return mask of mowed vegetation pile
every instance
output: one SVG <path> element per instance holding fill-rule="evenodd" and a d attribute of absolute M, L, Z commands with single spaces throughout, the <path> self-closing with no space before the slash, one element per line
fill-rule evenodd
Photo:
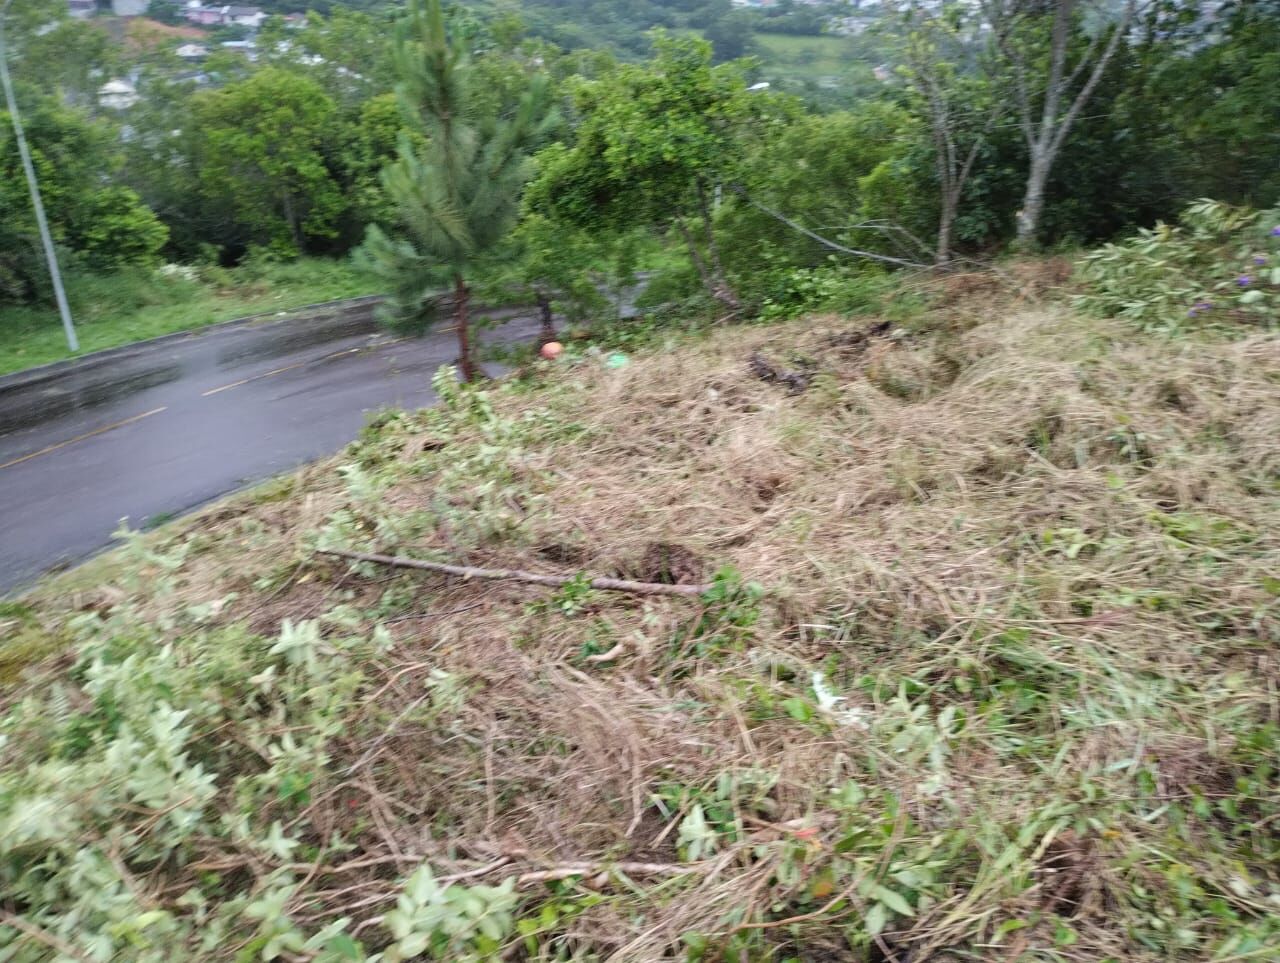
<path fill-rule="evenodd" d="M 536 363 L 504 382 L 458 389 L 443 375 L 438 409 L 384 416 L 341 456 L 149 536 L 5 608 L 9 685 L 4 713 L 0 938 L 9 959 L 477 959 L 1234 960 L 1271 958 L 1280 944 L 1280 786 L 1277 780 L 1280 342 L 1248 320 L 1176 335 L 1083 316 L 1043 293 L 1050 269 L 1034 266 L 934 281 L 912 294 L 927 307 L 906 321 L 820 316 L 777 326 L 717 328 L 636 351 L 628 362 L 572 346 L 557 365 Z M 594 591 L 579 577 L 561 589 L 401 570 L 322 554 L 327 549 L 386 553 L 473 566 L 711 586 L 693 597 Z"/>

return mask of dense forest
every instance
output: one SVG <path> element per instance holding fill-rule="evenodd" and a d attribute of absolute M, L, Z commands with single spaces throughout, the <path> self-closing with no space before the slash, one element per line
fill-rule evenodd
<path fill-rule="evenodd" d="M 565 290 L 565 264 L 548 267 L 538 237 L 590 235 L 591 248 L 562 247 L 581 274 L 642 257 L 662 261 L 664 297 L 704 295 L 733 307 L 808 303 L 869 272 L 994 254 L 1009 246 L 1063 248 L 1110 239 L 1175 216 L 1196 197 L 1266 208 L 1280 197 L 1280 4 L 1270 0 L 1223 3 L 1079 4 L 887 5 L 862 9 L 864 68 L 876 63 L 879 80 L 842 89 L 840 105 L 818 88 L 764 82 L 761 40 L 817 36 L 853 8 L 783 4 L 765 9 L 733 7 L 727 0 L 476 3 L 452 8 L 451 24 L 479 76 L 489 123 L 507 123 L 532 83 L 545 87 L 544 124 L 522 167 L 506 185 L 511 222 L 473 267 L 482 285 L 526 284 L 548 270 Z M 8 39 L 17 87 L 55 233 L 73 272 L 96 276 L 153 270 L 163 262 L 218 268 L 303 255 L 370 259 L 369 230 L 398 220 L 386 173 L 414 144 L 432 146 L 420 112 L 397 97 L 396 4 L 332 5 L 286 19 L 298 6 L 280 2 L 256 32 L 177 28 L 146 19 L 69 19 L 58 0 L 17 0 L 9 15 Z M 13 141 L 4 137 L 0 185 L 0 296 L 10 303 L 40 302 L 50 297 Z M 124 104 L 104 93 L 114 77 L 130 88 Z M 178 10 L 155 5 L 157 18 L 179 24 Z"/>

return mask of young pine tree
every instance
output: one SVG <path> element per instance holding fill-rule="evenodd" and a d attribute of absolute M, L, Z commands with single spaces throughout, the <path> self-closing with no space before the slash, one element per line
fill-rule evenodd
<path fill-rule="evenodd" d="M 396 93 L 407 120 L 424 136 L 417 145 L 402 135 L 397 159 L 383 171 L 382 182 L 394 207 L 393 225 L 370 227 L 363 248 L 365 259 L 385 281 L 390 292 L 385 311 L 392 322 L 406 326 L 430 324 L 450 289 L 458 346 L 461 377 L 469 381 L 479 373 L 472 356 L 468 310 L 471 280 L 479 263 L 495 250 L 512 229 L 519 210 L 520 193 L 530 173 L 530 154 L 555 123 L 550 106 L 550 91 L 546 77 L 533 75 L 520 93 L 505 103 L 495 102 L 492 86 L 485 83 L 458 38 L 448 36 L 440 0 L 410 0 L 407 14 L 397 26 L 394 56 L 399 82 Z"/>

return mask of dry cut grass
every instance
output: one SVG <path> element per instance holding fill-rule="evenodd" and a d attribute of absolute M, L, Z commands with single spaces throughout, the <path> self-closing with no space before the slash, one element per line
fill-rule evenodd
<path fill-rule="evenodd" d="M 875 319 L 812 318 L 782 327 L 726 329 L 703 341 L 607 369 L 592 360 L 537 370 L 431 413 L 388 417 L 341 458 L 171 529 L 145 551 L 76 574 L 76 609 L 128 615 L 178 645 L 197 646 L 209 627 L 238 625 L 272 639 L 286 620 L 327 619 L 325 633 L 387 631 L 395 643 L 360 666 L 361 681 L 307 791 L 254 814 L 263 827 L 278 819 L 315 854 L 291 868 L 298 887 L 286 911 L 308 933 L 341 916 L 368 951 L 388 942 L 382 924 L 405 876 L 424 861 L 459 887 L 516 878 L 521 923 L 489 957 L 509 959 L 1079 960 L 1264 959 L 1280 947 L 1280 806 L 1277 802 L 1280 341 L 1268 334 L 1172 342 L 981 285 L 903 331 L 875 328 Z M 703 602 L 453 580 L 316 558 L 317 543 L 475 564 L 679 582 L 719 578 Z M 201 872 L 217 872 L 227 894 L 290 865 L 221 839 L 176 859 L 130 867 L 145 898 L 166 906 Z M 757 378 L 747 363 L 753 353 L 805 376 L 802 392 Z M 68 617 L 38 592 L 33 611 L 52 628 Z M 188 613 L 218 599 L 219 606 L 197 633 Z"/>

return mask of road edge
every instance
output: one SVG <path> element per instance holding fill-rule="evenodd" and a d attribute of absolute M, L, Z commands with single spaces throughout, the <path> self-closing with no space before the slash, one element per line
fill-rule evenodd
<path fill-rule="evenodd" d="M 376 294 L 304 305 L 293 308 L 245 316 L 130 343 L 68 359 L 52 362 L 0 376 L 0 395 L 32 388 L 68 375 L 90 370 L 106 362 L 138 356 L 173 342 L 216 335 L 222 332 L 257 325 L 265 327 L 294 320 L 309 313 L 333 309 L 340 310 L 380 302 L 385 296 Z"/>

